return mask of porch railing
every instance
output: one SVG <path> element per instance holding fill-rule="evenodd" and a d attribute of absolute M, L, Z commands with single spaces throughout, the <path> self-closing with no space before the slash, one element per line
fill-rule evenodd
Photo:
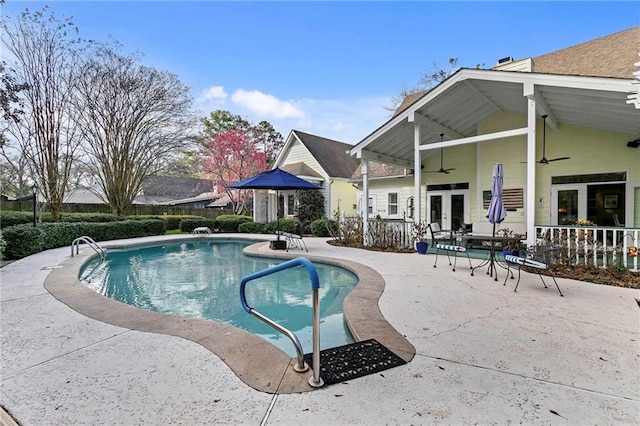
<path fill-rule="evenodd" d="M 567 258 L 572 260 L 574 264 L 594 265 L 600 267 L 620 266 L 638 272 L 638 248 L 640 244 L 640 228 L 588 226 L 561 226 L 535 225 L 536 245 L 548 242 L 560 244 L 565 248 Z"/>
<path fill-rule="evenodd" d="M 541 245 L 547 243 L 561 244 L 564 248 L 567 262 L 574 264 L 594 265 L 600 267 L 616 266 L 638 272 L 640 240 L 640 228 L 589 226 L 563 226 L 535 225 L 536 245 Z M 413 222 L 386 220 L 369 220 L 369 240 L 372 245 L 383 247 L 413 247 L 413 240 L 410 233 Z"/>

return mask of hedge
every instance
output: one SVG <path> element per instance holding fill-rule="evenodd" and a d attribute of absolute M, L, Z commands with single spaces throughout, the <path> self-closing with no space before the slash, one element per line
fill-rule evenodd
<path fill-rule="evenodd" d="M 331 236 L 331 233 L 336 234 L 338 227 L 337 223 L 335 220 L 324 218 L 315 220 L 311 224 L 311 232 L 315 235 L 319 237 L 327 237 Z"/>
<path fill-rule="evenodd" d="M 217 232 L 217 223 L 216 219 L 200 218 L 198 219 L 184 219 L 180 221 L 179 228 L 182 232 L 187 233 L 191 233 L 195 228 L 200 227 L 206 227 L 210 228 L 212 232 Z"/>
<path fill-rule="evenodd" d="M 266 224 L 265 229 L 266 233 L 274 234 L 279 229 L 281 232 L 296 233 L 298 232 L 298 228 L 299 222 L 293 219 L 281 219 L 278 221 L 272 221 Z"/>
<path fill-rule="evenodd" d="M 245 222 L 240 224 L 238 228 L 239 232 L 243 233 L 247 233 L 260 234 L 265 232 L 265 225 L 261 223 L 255 222 Z"/>
<path fill-rule="evenodd" d="M 3 229 L 2 234 L 7 244 L 6 251 L 6 259 L 19 259 L 44 250 L 71 245 L 73 240 L 81 236 L 88 236 L 97 242 L 100 241 L 131 238 L 153 235 L 164 235 L 166 230 L 164 221 L 156 219 L 150 220 L 122 220 L 114 222 L 92 223 L 88 222 L 66 223 L 65 222 L 40 224 L 36 227 L 22 224 Z"/>
<path fill-rule="evenodd" d="M 234 233 L 239 232 L 239 227 L 242 223 L 249 222 L 253 221 L 252 217 L 248 216 L 238 215 L 221 215 L 216 218 L 217 227 L 220 232 L 230 232 Z"/>

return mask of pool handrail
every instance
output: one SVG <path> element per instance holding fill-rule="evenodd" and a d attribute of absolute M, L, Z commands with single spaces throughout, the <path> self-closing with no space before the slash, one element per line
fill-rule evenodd
<path fill-rule="evenodd" d="M 99 255 L 101 260 L 104 260 L 105 256 L 105 250 L 96 243 L 91 237 L 87 236 L 82 236 L 73 240 L 71 247 L 71 257 L 75 256 L 74 255 L 74 247 L 76 247 L 75 254 L 79 254 L 79 248 L 80 242 L 84 242 L 90 247 Z"/>
<path fill-rule="evenodd" d="M 306 258 L 299 257 L 282 263 L 258 272 L 245 276 L 241 281 L 239 291 L 241 302 L 243 307 L 248 313 L 253 315 L 268 325 L 286 335 L 293 342 L 297 356 L 297 363 L 293 369 L 298 372 L 303 372 L 307 371 L 309 367 L 305 362 L 301 343 L 297 337 L 293 332 L 278 324 L 274 321 L 260 313 L 248 305 L 245 292 L 246 284 L 250 281 L 288 269 L 299 266 L 302 266 L 306 268 L 310 276 L 313 300 L 312 299 L 313 311 L 313 375 L 309 380 L 309 384 L 313 387 L 322 387 L 324 383 L 319 374 L 320 370 L 320 322 L 319 299 L 318 293 L 319 287 L 319 280 L 317 271 L 313 264 Z"/>

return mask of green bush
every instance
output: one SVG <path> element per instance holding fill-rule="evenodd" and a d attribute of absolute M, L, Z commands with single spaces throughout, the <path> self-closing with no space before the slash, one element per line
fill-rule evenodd
<path fill-rule="evenodd" d="M 111 222 L 93 223 L 89 222 L 55 223 L 44 223 L 35 228 L 31 225 L 18 225 L 3 229 L 3 236 L 7 244 L 6 259 L 17 259 L 28 256 L 43 250 L 71 245 L 74 240 L 81 236 L 88 236 L 97 242 L 100 241 L 140 237 L 152 235 L 164 235 L 166 231 L 164 220 L 153 219 L 141 221 L 125 220 Z"/>
<path fill-rule="evenodd" d="M 336 233 L 338 228 L 337 223 L 335 220 L 324 218 L 315 220 L 311 224 L 311 232 L 315 235 L 319 237 L 328 237 Z"/>
<path fill-rule="evenodd" d="M 194 220 L 205 219 L 201 216 L 193 215 L 131 215 L 126 217 L 127 220 L 142 220 L 157 219 L 165 221 L 165 226 L 167 230 L 173 230 L 180 229 L 180 222 L 185 219 L 196 219 Z"/>
<path fill-rule="evenodd" d="M 239 232 L 239 225 L 246 222 L 252 222 L 253 220 L 250 216 L 236 215 L 221 215 L 216 218 L 217 227 L 220 232 L 230 232 L 234 233 Z"/>
<path fill-rule="evenodd" d="M 264 233 L 265 229 L 265 225 L 261 223 L 253 222 L 244 222 L 239 225 L 238 230 L 239 232 L 244 233 L 252 233 L 257 234 Z"/>
<path fill-rule="evenodd" d="M 0 261 L 4 260 L 4 253 L 7 245 L 6 242 L 3 237 L 2 231 L 0 231 Z"/>
<path fill-rule="evenodd" d="M 24 224 L 33 224 L 33 213 L 28 212 L 8 211 L 0 211 L 0 228 L 4 228 L 17 225 Z"/>
<path fill-rule="evenodd" d="M 298 228 L 299 222 L 293 219 L 279 219 L 279 226 L 277 221 L 272 221 L 266 224 L 265 229 L 266 233 L 274 234 L 278 229 L 283 232 L 296 233 L 298 232 Z"/>
<path fill-rule="evenodd" d="M 62 213 L 60 217 L 60 222 L 90 222 L 94 223 L 99 222 L 110 222 L 119 221 L 125 219 L 109 213 Z M 50 213 L 43 213 L 41 219 L 42 222 L 53 222 L 53 220 Z"/>
<path fill-rule="evenodd" d="M 21 224 L 3 229 L 3 237 L 6 243 L 5 258 L 10 260 L 19 259 L 42 251 L 43 247 L 43 231 L 38 227 L 34 227 L 30 225 Z"/>
<path fill-rule="evenodd" d="M 184 233 L 191 233 L 195 228 L 200 227 L 206 227 L 210 228 L 212 232 L 217 232 L 217 221 L 214 219 L 200 218 L 198 219 L 185 219 L 181 220 L 179 226 L 180 230 Z"/>

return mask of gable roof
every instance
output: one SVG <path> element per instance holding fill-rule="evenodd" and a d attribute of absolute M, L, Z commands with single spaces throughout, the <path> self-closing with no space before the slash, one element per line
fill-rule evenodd
<path fill-rule="evenodd" d="M 535 72 L 542 73 L 600 77 L 626 78 L 631 79 L 635 70 L 633 57 L 637 59 L 640 51 L 640 26 L 632 28 L 559 50 L 533 58 Z"/>
<path fill-rule="evenodd" d="M 328 175 L 332 177 L 350 178 L 353 173 L 359 164 L 358 160 L 348 154 L 349 149 L 351 149 L 352 145 L 313 135 L 296 130 L 291 130 L 301 143 L 305 146 Z"/>
<path fill-rule="evenodd" d="M 389 178 L 411 176 L 413 175 L 413 171 L 403 167 L 382 163 L 370 160 L 369 162 L 369 179 Z M 363 179 L 361 163 L 351 177 L 351 181 L 362 181 Z"/>
<path fill-rule="evenodd" d="M 632 79 L 636 69 L 633 58 L 637 59 L 640 52 L 640 25 L 589 41 L 541 55 L 533 58 L 533 73 L 570 75 L 592 77 L 606 77 Z M 407 95 L 403 100 L 391 117 L 395 117 L 428 93 L 431 89 L 426 89 Z"/>
<path fill-rule="evenodd" d="M 294 163 L 284 165 L 280 167 L 281 169 L 297 176 L 302 176 L 313 177 L 318 178 L 322 180 L 324 178 L 304 162 L 300 162 Z"/>

